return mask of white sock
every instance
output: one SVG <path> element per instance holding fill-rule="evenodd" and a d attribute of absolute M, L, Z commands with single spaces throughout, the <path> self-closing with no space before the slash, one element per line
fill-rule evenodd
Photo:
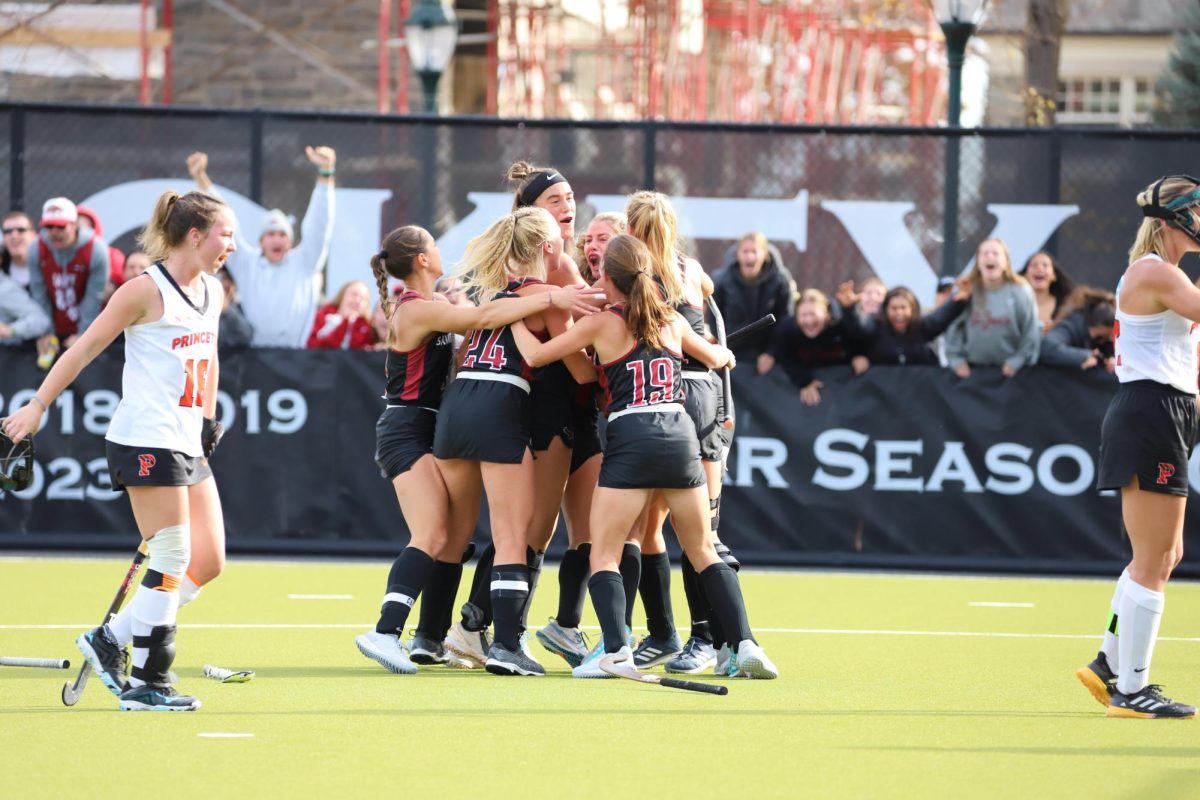
<path fill-rule="evenodd" d="M 1150 590 L 1129 578 L 1124 588 L 1119 611 L 1121 634 L 1118 638 L 1119 660 L 1124 667 L 1118 677 L 1118 691 L 1127 695 L 1141 691 L 1149 683 L 1149 670 L 1166 598 L 1163 593 Z"/>
<path fill-rule="evenodd" d="M 154 627 L 175 623 L 178 606 L 179 595 L 178 591 L 161 591 L 140 584 L 130 604 L 132 615 L 131 627 L 133 636 L 148 636 Z M 132 652 L 132 662 L 134 667 L 144 667 L 149 652 L 147 648 L 133 647 Z M 130 686 L 143 686 L 145 681 L 130 676 Z"/>
<path fill-rule="evenodd" d="M 1110 605 L 1110 614 L 1101 649 L 1105 656 L 1109 667 L 1114 675 L 1120 675 L 1119 665 L 1120 661 L 1118 644 L 1119 630 L 1119 612 L 1125 586 L 1130 579 L 1128 569 L 1122 572 L 1117 582 Z"/>
<path fill-rule="evenodd" d="M 118 646 L 123 647 L 130 644 L 133 636 L 132 627 L 132 602 L 130 602 L 118 613 L 108 625 L 109 630 Z M 203 587 L 195 583 L 190 574 L 186 574 L 182 580 L 178 594 L 179 599 L 178 606 L 181 609 L 196 598 L 201 591 Z"/>

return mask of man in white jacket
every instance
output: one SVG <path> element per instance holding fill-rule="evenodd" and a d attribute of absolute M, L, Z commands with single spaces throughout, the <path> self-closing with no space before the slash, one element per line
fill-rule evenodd
<path fill-rule="evenodd" d="M 316 183 L 301 226 L 301 241 L 296 244 L 291 221 L 280 209 L 272 209 L 261 223 L 257 247 L 246 240 L 241 224 L 237 228 L 237 248 L 225 265 L 237 285 L 240 303 L 254 331 L 251 345 L 257 347 L 305 348 L 322 288 L 322 275 L 331 244 L 334 218 L 334 179 L 336 155 L 332 147 L 306 147 L 306 155 L 318 170 Z M 217 195 L 207 171 L 207 155 L 198 151 L 187 158 L 188 172 L 202 191 Z"/>
<path fill-rule="evenodd" d="M 0 272 L 0 345 L 17 345 L 49 333 L 51 328 L 50 318 L 30 296 L 23 287 L 7 275 Z"/>

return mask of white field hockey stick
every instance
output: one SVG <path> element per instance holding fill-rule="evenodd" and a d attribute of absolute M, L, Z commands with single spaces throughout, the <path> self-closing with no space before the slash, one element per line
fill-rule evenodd
<path fill-rule="evenodd" d="M 256 672 L 250 670 L 234 671 L 208 664 L 203 667 L 203 674 L 204 676 L 218 681 L 222 683 L 244 683 L 250 681 L 254 676 Z"/>
<path fill-rule="evenodd" d="M 46 659 L 11 657 L 0 657 L 0 666 L 28 667 L 56 669 L 70 669 L 70 661 L 63 659 Z"/>
<path fill-rule="evenodd" d="M 728 694 L 728 686 L 675 679 L 638 671 L 630 658 L 619 661 L 613 661 L 612 654 L 601 657 L 600 666 L 602 670 L 613 676 L 650 684 L 696 692 L 706 693 L 723 696 Z"/>

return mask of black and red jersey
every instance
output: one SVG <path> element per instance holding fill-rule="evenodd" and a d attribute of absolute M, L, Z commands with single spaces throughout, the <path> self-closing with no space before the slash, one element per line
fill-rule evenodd
<path fill-rule="evenodd" d="M 705 333 L 704 311 L 702 307 L 689 304 L 685 300 L 674 307 L 675 311 L 682 316 L 689 325 L 699 336 L 704 337 Z M 695 359 L 683 354 L 682 359 L 682 369 L 689 371 L 708 372 L 708 367 Z M 687 260 L 681 255 L 677 255 L 677 264 L 681 280 L 686 287 L 687 281 Z"/>
<path fill-rule="evenodd" d="M 453 356 L 453 335 L 446 333 L 433 333 L 417 347 L 409 351 L 389 350 L 385 361 L 386 397 L 389 405 L 404 406 L 416 406 L 434 409 L 439 408 Z M 398 306 L 415 299 L 425 299 L 416 291 L 406 291 L 397 297 Z"/>
<path fill-rule="evenodd" d="M 509 325 L 490 330 L 475 330 L 470 332 L 465 348 L 465 354 L 459 372 L 488 372 L 506 374 L 521 378 L 527 381 L 532 377 L 533 369 L 523 360 Z M 521 278 L 510 280 L 504 292 L 496 297 L 518 297 L 517 290 L 528 285 L 545 284 L 542 280 L 534 278 Z"/>
<path fill-rule="evenodd" d="M 652 350 L 642 341 L 638 341 L 625 355 L 611 362 L 597 364 L 599 382 L 606 395 L 608 415 L 630 408 L 683 402 L 685 395 L 681 374 L 681 354 L 668 349 Z M 609 306 L 609 311 L 624 317 L 623 305 Z"/>

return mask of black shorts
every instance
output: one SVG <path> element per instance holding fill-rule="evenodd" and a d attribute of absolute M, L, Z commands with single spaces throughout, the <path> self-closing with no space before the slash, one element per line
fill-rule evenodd
<path fill-rule="evenodd" d="M 114 490 L 124 490 L 129 487 L 154 486 L 189 486 L 197 484 L 213 475 L 207 459 L 203 457 L 193 457 L 170 449 L 124 445 L 106 440 L 105 445 L 111 483 Z"/>
<path fill-rule="evenodd" d="M 698 373 L 683 370 L 682 374 L 685 380 L 685 391 L 684 406 L 695 427 L 700 445 L 701 459 L 707 461 L 722 461 L 722 452 L 729 445 L 723 436 L 724 430 L 718 423 L 718 410 L 721 400 L 721 389 L 714 373 Z M 688 375 L 706 375 L 708 378 L 690 379 Z"/>
<path fill-rule="evenodd" d="M 521 462 L 530 445 L 529 394 L 522 387 L 504 382 L 466 378 L 460 374 L 447 388 L 439 410 L 432 451 L 438 459 L 462 459 L 482 462 L 516 464 Z"/>
<path fill-rule="evenodd" d="M 1097 481 L 1097 490 L 1118 489 L 1129 485 L 1134 475 L 1138 477 L 1139 489 L 1187 497 L 1189 489 L 1188 463 L 1199 430 L 1194 396 L 1157 382 L 1145 380 L 1120 384 L 1102 422 Z"/>
<path fill-rule="evenodd" d="M 706 480 L 700 460 L 700 448 L 694 427 L 686 414 L 678 411 L 624 414 L 607 425 L 604 453 L 598 485 L 607 488 L 643 488 L 684 489 L 705 485 Z"/>
<path fill-rule="evenodd" d="M 573 473 L 594 456 L 603 452 L 599 429 L 599 413 L 594 393 L 596 384 L 588 384 L 584 386 L 580 386 L 572 404 L 572 425 L 574 436 L 570 472 Z"/>
<path fill-rule="evenodd" d="M 572 421 L 572 408 L 574 395 L 578 385 L 564 364 L 560 361 L 543 366 L 535 375 L 531 383 L 530 404 L 531 412 L 531 445 L 535 452 L 546 451 L 557 436 L 569 448 L 574 447 L 575 437 Z"/>
<path fill-rule="evenodd" d="M 416 406 L 388 406 L 383 412 L 376 423 L 376 443 L 375 460 L 384 478 L 391 480 L 405 473 L 422 457 L 433 452 L 434 433 L 438 414 L 435 410 Z"/>

